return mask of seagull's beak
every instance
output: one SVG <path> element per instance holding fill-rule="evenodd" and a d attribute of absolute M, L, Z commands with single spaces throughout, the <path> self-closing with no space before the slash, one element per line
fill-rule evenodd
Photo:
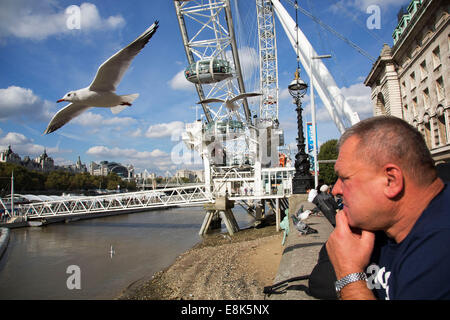
<path fill-rule="evenodd" d="M 60 99 L 56 101 L 58 102 L 57 103 L 65 101 L 64 99 Z"/>

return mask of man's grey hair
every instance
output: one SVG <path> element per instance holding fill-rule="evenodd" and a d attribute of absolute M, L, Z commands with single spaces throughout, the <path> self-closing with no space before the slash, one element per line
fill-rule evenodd
<path fill-rule="evenodd" d="M 368 163 L 381 167 L 388 163 L 393 163 L 397 165 L 410 177 L 420 184 L 426 184 L 430 183 L 436 179 L 437 174 L 432 157 L 423 137 L 418 130 L 403 120 L 399 118 L 391 116 L 378 116 L 362 120 L 345 131 L 338 142 L 339 149 L 349 137 L 356 136 L 359 140 L 356 157 Z"/>

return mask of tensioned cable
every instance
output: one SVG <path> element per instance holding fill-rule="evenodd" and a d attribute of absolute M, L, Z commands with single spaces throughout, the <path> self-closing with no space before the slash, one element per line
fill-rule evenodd
<path fill-rule="evenodd" d="M 236 0 L 234 2 L 235 13 L 235 17 L 233 20 L 235 21 L 236 29 L 237 44 L 240 51 L 240 55 L 244 54 L 248 54 L 252 57 L 251 61 L 254 61 L 258 59 L 257 54 L 252 50 L 255 50 L 255 34 L 256 28 L 254 27 L 255 23 L 251 18 L 250 20 L 251 13 L 248 8 L 242 9 L 242 5 L 238 5 L 238 3 L 242 4 L 243 3 Z M 242 60 L 247 60 L 241 58 L 241 66 L 243 73 L 247 91 L 253 91 L 257 84 L 259 79 L 255 76 L 256 72 L 250 68 L 252 67 L 247 65 L 246 64 L 242 65 Z M 245 17 L 242 20 L 241 12 L 244 12 Z"/>
<path fill-rule="evenodd" d="M 354 22 L 356 23 L 371 36 L 376 40 L 382 45 L 386 42 L 380 37 L 376 34 L 368 29 L 366 25 L 362 23 L 357 19 L 356 15 L 349 12 L 349 10 L 345 8 L 341 2 L 333 0 L 329 0 L 331 3 L 332 1 L 334 6 L 335 5 L 343 12 L 347 15 L 351 17 Z"/>
<path fill-rule="evenodd" d="M 348 44 L 356 50 L 361 54 L 373 62 L 377 61 L 376 60 L 375 58 L 370 55 L 370 54 L 350 40 L 329 26 L 318 18 L 314 16 L 309 12 L 303 8 L 299 7 L 296 0 L 294 4 L 292 4 L 292 0 L 286 0 L 291 3 L 291 5 L 297 6 L 297 9 L 305 15 L 307 16 L 316 22 L 322 27 L 332 33 L 337 37 L 339 38 Z"/>
<path fill-rule="evenodd" d="M 330 45 L 331 41 L 326 41 L 328 40 L 328 36 L 326 32 L 321 32 L 322 28 L 315 28 L 316 32 L 317 32 L 322 49 L 326 48 L 327 49 L 323 51 L 325 52 L 327 51 L 331 54 L 331 58 L 334 63 L 336 67 L 336 71 L 341 81 L 343 82 L 344 86 L 348 87 L 348 82 L 346 77 L 342 70 L 341 66 L 338 62 L 337 60 L 337 56 L 333 49 Z M 310 0 L 307 0 L 308 5 L 310 12 L 314 12 L 313 7 Z M 325 38 L 325 43 L 322 38 L 322 37 Z"/>

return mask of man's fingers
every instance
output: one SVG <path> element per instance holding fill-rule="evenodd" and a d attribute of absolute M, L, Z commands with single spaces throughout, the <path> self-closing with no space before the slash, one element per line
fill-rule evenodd
<path fill-rule="evenodd" d="M 375 240 L 375 233 L 370 231 L 362 230 L 361 237 L 361 239 L 367 246 L 371 248 L 370 251 L 372 251 Z"/>
<path fill-rule="evenodd" d="M 338 211 L 335 217 L 336 223 L 336 228 L 343 229 L 347 231 L 349 228 L 348 222 L 347 218 L 345 214 L 341 209 L 340 211 Z"/>

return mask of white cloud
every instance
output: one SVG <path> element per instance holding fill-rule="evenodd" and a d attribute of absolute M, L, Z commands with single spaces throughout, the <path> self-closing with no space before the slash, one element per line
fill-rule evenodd
<path fill-rule="evenodd" d="M 255 72 L 259 67 L 259 55 L 254 48 L 248 47 L 243 47 L 239 49 L 239 58 L 241 66 L 241 69 L 245 80 L 249 79 L 253 76 Z M 231 61 L 233 61 L 232 57 L 231 52 L 227 52 L 227 58 Z"/>
<path fill-rule="evenodd" d="M 132 137 L 136 137 L 135 138 L 143 136 L 142 135 L 142 130 L 141 128 L 137 128 L 137 129 L 129 133 L 131 134 L 128 134 Z"/>
<path fill-rule="evenodd" d="M 29 118 L 37 120 L 47 120 L 51 118 L 50 110 L 55 104 L 47 100 L 43 100 L 34 94 L 32 90 L 16 86 L 11 86 L 5 89 L 0 89 L 0 120 L 4 120 L 12 118 Z"/>
<path fill-rule="evenodd" d="M 168 82 L 168 83 L 173 90 L 175 90 L 194 91 L 195 87 L 193 83 L 189 82 L 185 77 L 184 73 L 184 69 L 180 71 Z"/>
<path fill-rule="evenodd" d="M 0 138 L 0 143 L 3 145 L 7 144 L 16 145 L 21 144 L 28 143 L 32 140 L 30 140 L 23 135 L 23 134 L 15 132 L 8 132 L 5 137 Z"/>
<path fill-rule="evenodd" d="M 55 35 L 69 33 L 75 31 L 68 27 L 67 21 L 71 17 L 66 12 L 66 8 L 62 9 L 54 4 L 54 1 L 49 0 L 36 2 L 31 0 L 8 0 L 0 2 L 0 38 L 10 36 L 21 38 L 37 40 L 42 40 Z M 96 6 L 90 3 L 83 3 L 79 6 L 80 10 L 80 31 L 86 31 L 102 29 L 112 29 L 120 27 L 124 25 L 125 21 L 121 15 L 113 16 L 106 18 L 101 17 Z"/>
<path fill-rule="evenodd" d="M 79 116 L 72 120 L 72 122 L 83 126 L 92 127 L 97 128 L 101 126 L 124 126 L 124 127 L 132 125 L 138 121 L 136 119 L 129 117 L 122 117 L 104 118 L 102 115 L 93 113 L 89 111 L 83 113 Z"/>
<path fill-rule="evenodd" d="M 362 10 L 364 11 L 371 5 L 377 5 L 384 9 L 386 9 L 389 7 L 394 6 L 398 7 L 403 4 L 408 2 L 411 0 L 353 0 L 353 5 L 358 7 Z"/>
<path fill-rule="evenodd" d="M 45 148 L 50 156 L 53 154 L 70 153 L 73 151 L 71 150 L 65 149 L 60 149 L 59 146 L 53 147 L 46 147 L 42 145 L 35 144 L 33 140 L 20 133 L 14 132 L 8 132 L 4 137 L 0 137 L 0 150 L 6 149 L 10 144 L 12 149 L 12 150 L 22 156 L 28 155 L 34 157 L 42 153 Z"/>
<path fill-rule="evenodd" d="M 122 16 L 120 15 L 115 16 L 111 16 L 105 19 L 101 18 L 97 8 L 94 4 L 88 3 L 83 3 L 80 7 L 81 16 L 80 23 L 80 29 L 112 29 L 123 26 L 125 22 Z"/>
<path fill-rule="evenodd" d="M 385 10 L 391 9 L 393 7 L 400 8 L 400 6 L 410 2 L 410 0 L 340 0 L 330 6 L 328 9 L 334 13 L 341 13 L 341 11 L 347 9 L 344 7 L 351 8 L 356 8 L 365 13 L 368 7 L 372 5 L 376 5 L 380 7 L 380 9 Z"/>
<path fill-rule="evenodd" d="M 284 100 L 291 99 L 291 100 L 293 99 L 289 92 L 290 91 L 286 88 L 285 88 L 281 90 L 279 94 L 279 100 Z"/>
<path fill-rule="evenodd" d="M 104 120 L 102 115 L 93 113 L 89 111 L 81 113 L 78 117 L 77 117 L 72 120 L 72 123 L 74 123 L 78 124 L 82 126 L 96 126 L 102 122 Z"/>
<path fill-rule="evenodd" d="M 316 111 L 316 121 L 321 122 L 323 122 L 332 121 L 332 120 L 327 109 L 325 108 L 321 108 Z"/>
<path fill-rule="evenodd" d="M 371 89 L 367 87 L 361 82 L 349 86 L 340 88 L 342 94 L 354 112 L 357 112 L 361 120 L 369 117 L 373 115 L 373 109 L 371 99 Z M 321 107 L 316 104 L 320 102 L 318 95 L 315 95 L 316 107 L 316 121 L 327 122 L 332 120 L 327 110 L 324 106 Z M 308 104 L 304 104 L 305 114 L 310 116 L 311 112 L 311 106 L 309 102 Z M 311 99 L 305 99 L 305 102 L 307 102 Z"/>
<path fill-rule="evenodd" d="M 102 123 L 106 125 L 111 125 L 128 126 L 136 123 L 137 121 L 136 119 L 129 117 L 112 117 L 114 118 L 104 119 Z"/>
<path fill-rule="evenodd" d="M 163 123 L 150 126 L 147 130 L 145 134 L 146 137 L 150 138 L 154 138 L 171 137 L 176 138 L 180 136 L 182 131 L 184 130 L 184 123 L 180 121 L 172 121 L 174 122 L 167 123 Z"/>
<path fill-rule="evenodd" d="M 356 83 L 347 88 L 347 87 L 340 88 L 342 93 L 351 107 L 353 111 L 356 111 L 361 119 L 369 117 L 373 115 L 373 108 L 371 98 L 371 89 L 362 83 Z"/>
<path fill-rule="evenodd" d="M 163 159 L 168 157 L 167 153 L 158 149 L 151 151 L 138 151 L 134 149 L 124 149 L 116 147 L 112 148 L 109 148 L 105 146 L 96 146 L 89 148 L 86 152 L 86 154 L 100 158 L 105 158 L 109 159 L 114 158 L 127 158 L 132 162 L 138 160 L 145 160 L 150 161 L 148 160 L 154 161 L 159 158 L 163 158 Z"/>
<path fill-rule="evenodd" d="M 73 165 L 73 161 L 65 159 L 60 157 L 55 157 L 57 158 L 53 158 L 55 165 L 59 166 L 72 165 Z"/>

